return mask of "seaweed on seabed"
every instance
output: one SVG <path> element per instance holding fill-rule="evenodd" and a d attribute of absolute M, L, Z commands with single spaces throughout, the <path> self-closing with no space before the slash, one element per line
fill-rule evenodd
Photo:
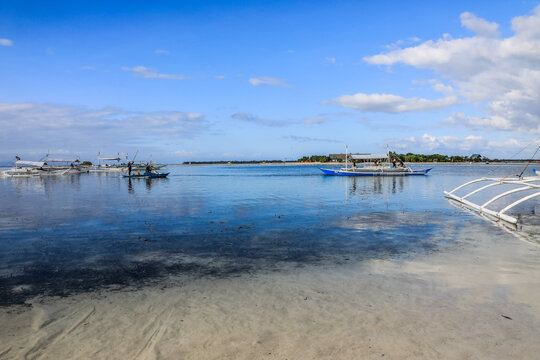
<path fill-rule="evenodd" d="M 125 289 L 129 287 L 137 288 L 159 280 L 165 276 L 179 274 L 193 276 L 194 278 L 206 276 L 219 277 L 225 277 L 232 276 L 250 271 L 251 267 L 246 265 L 213 266 L 191 262 L 185 263 L 181 262 L 167 265 L 156 261 L 154 262 L 143 262 L 133 263 L 128 266 L 116 264 L 116 266 L 106 269 L 79 268 L 69 269 L 59 269 L 55 267 L 45 266 L 41 267 L 35 266 L 25 270 L 19 275 L 0 278 L 0 306 L 23 305 L 28 300 L 37 296 L 54 296 L 65 297 L 76 294 L 93 291 L 114 286 L 118 289 Z"/>

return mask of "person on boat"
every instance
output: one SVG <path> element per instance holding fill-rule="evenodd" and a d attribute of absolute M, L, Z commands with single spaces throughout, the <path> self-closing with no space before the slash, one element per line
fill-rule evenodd
<path fill-rule="evenodd" d="M 396 160 L 394 157 L 392 160 L 392 167 L 395 168 L 396 168 Z"/>
<path fill-rule="evenodd" d="M 405 166 L 402 160 L 400 158 L 399 163 L 399 167 L 400 167 L 404 168 Z"/>
<path fill-rule="evenodd" d="M 150 174 L 152 172 L 152 168 L 150 164 L 148 162 L 145 169 L 145 174 Z"/>
<path fill-rule="evenodd" d="M 127 165 L 128 169 L 128 176 L 131 176 L 132 168 L 132 163 L 130 160 Z"/>

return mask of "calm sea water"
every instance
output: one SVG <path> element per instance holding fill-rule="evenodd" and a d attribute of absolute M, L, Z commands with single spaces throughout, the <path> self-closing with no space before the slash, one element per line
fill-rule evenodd
<path fill-rule="evenodd" d="M 262 270 L 278 271 L 283 267 L 324 264 L 335 264 L 379 258 L 421 256 L 459 245 L 459 229 L 469 222 L 485 222 L 485 229 L 501 237 L 501 231 L 488 222 L 450 204 L 443 196 L 443 190 L 449 190 L 468 180 L 482 176 L 502 177 L 511 174 L 518 167 L 502 165 L 437 165 L 426 177 L 326 177 L 314 166 L 170 166 L 168 179 L 127 179 L 118 174 L 88 174 L 43 178 L 0 178 L 0 305 L 22 302 L 35 294 L 62 295 L 109 286 L 142 285 L 171 274 L 197 276 L 230 276 Z M 538 203 L 533 201 L 516 209 L 520 214 L 531 215 L 540 210 Z"/>

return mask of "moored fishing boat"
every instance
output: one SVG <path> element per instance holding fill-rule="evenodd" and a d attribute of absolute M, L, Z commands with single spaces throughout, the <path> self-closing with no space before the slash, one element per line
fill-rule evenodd
<path fill-rule="evenodd" d="M 65 159 L 51 158 L 48 152 L 45 159 L 45 163 L 48 169 L 65 170 L 67 174 L 71 174 L 88 173 L 88 167 L 82 166 L 80 164 L 80 159 Z"/>
<path fill-rule="evenodd" d="M 88 170 L 94 172 L 118 172 L 125 171 L 127 167 L 125 164 L 120 164 L 120 156 L 114 157 L 100 157 L 100 153 L 98 153 L 98 165 L 95 165 L 88 167 Z M 110 161 L 115 161 L 115 164 L 109 164 Z"/>
<path fill-rule="evenodd" d="M 351 176 L 400 176 L 425 175 L 433 168 L 414 170 L 404 165 L 401 161 L 397 162 L 394 158 L 391 163 L 390 154 L 387 147 L 387 154 L 348 154 L 348 147 L 346 147 L 345 162 L 346 160 L 345 167 L 337 169 L 319 168 L 326 175 Z M 349 168 L 349 156 L 353 163 Z M 356 163 L 361 161 L 362 161 L 361 166 Z"/>
<path fill-rule="evenodd" d="M 15 166 L 14 168 L 6 170 L 0 172 L 0 176 L 5 177 L 21 177 L 44 176 L 54 176 L 63 175 L 67 173 L 70 169 L 58 169 L 47 167 L 44 162 L 28 161 L 24 161 L 17 157 L 16 156 Z"/>

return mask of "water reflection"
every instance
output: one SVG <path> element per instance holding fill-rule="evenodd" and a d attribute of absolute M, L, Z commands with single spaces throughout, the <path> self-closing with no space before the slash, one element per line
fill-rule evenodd
<path fill-rule="evenodd" d="M 462 169 L 439 170 L 439 176 L 415 177 L 332 177 L 321 175 L 317 167 L 173 167 L 169 179 L 140 179 L 124 178 L 119 174 L 91 173 L 72 177 L 0 179 L 0 303 L 18 302 L 39 293 L 59 294 L 85 290 L 109 284 L 126 284 L 175 273 L 219 276 L 277 266 L 283 262 L 299 264 L 327 262 L 340 263 L 345 258 L 354 261 L 392 256 L 413 256 L 433 251 L 458 240 L 451 233 L 463 221 L 471 221 L 468 215 L 448 205 L 442 196 L 442 190 L 464 182 Z M 27 292 L 15 293 L 11 289 L 30 283 Z M 477 168 L 470 175 L 479 177 Z"/>
<path fill-rule="evenodd" d="M 395 194 L 395 193 L 404 191 L 405 187 L 405 181 L 409 180 L 402 176 L 397 177 L 382 177 L 355 176 L 346 178 L 346 186 L 348 189 L 348 195 L 352 196 L 356 195 L 373 194 L 382 194 L 388 192 Z"/>

